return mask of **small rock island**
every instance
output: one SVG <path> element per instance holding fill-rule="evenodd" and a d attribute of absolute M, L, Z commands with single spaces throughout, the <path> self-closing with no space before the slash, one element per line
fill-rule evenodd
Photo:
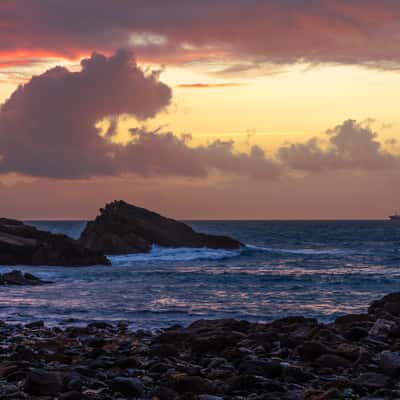
<path fill-rule="evenodd" d="M 149 252 L 154 244 L 164 247 L 181 247 L 222 249 L 231 250 L 239 249 L 243 245 L 238 241 L 229 237 L 198 233 L 186 224 L 160 215 L 149 210 L 132 205 L 120 200 L 109 203 L 100 210 L 100 214 L 95 220 L 88 223 L 79 240 L 82 245 L 89 249 L 111 255 L 122 254 Z"/>

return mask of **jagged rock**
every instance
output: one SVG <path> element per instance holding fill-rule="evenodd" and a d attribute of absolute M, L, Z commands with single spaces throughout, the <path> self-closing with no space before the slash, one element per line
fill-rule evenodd
<path fill-rule="evenodd" d="M 64 235 L 51 233 L 39 230 L 34 227 L 26 225 L 20 221 L 4 218 L 0 218 L 0 265 L 50 265 L 75 266 L 86 265 L 109 264 L 107 258 L 100 252 L 85 248 L 82 244 Z"/>
<path fill-rule="evenodd" d="M 88 248 L 110 254 L 122 254 L 144 252 L 149 252 L 154 244 L 165 247 L 205 247 L 219 249 L 237 249 L 243 246 L 240 242 L 228 237 L 204 234 L 195 232 L 192 228 L 185 224 L 162 216 L 151 211 L 131 205 L 123 201 L 114 201 L 100 210 L 100 215 L 95 220 L 88 223 L 80 238 L 80 242 Z"/>

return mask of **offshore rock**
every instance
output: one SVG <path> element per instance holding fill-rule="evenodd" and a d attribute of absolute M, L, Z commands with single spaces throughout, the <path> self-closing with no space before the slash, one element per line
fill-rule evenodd
<path fill-rule="evenodd" d="M 73 266 L 94 265 L 101 264 L 106 265 L 110 263 L 105 256 L 100 252 L 85 248 L 81 243 L 61 234 L 54 234 L 44 231 L 39 230 L 34 227 L 26 225 L 21 221 L 10 219 L 0 218 L 0 265 L 28 265 Z"/>
<path fill-rule="evenodd" d="M 202 247 L 231 250 L 238 249 L 242 246 L 240 242 L 229 237 L 204 234 L 196 232 L 186 224 L 160 215 L 151 211 L 129 204 L 123 201 L 115 201 L 105 206 L 95 220 L 88 223 L 79 240 L 81 244 L 90 249 L 102 252 L 106 254 L 123 254 L 147 252 L 151 250 L 153 244 L 165 247 L 185 247 L 198 248 Z"/>
<path fill-rule="evenodd" d="M 23 273 L 17 270 L 12 270 L 14 271 L 3 273 L 5 274 L 0 274 L 0 285 L 16 285 L 20 286 L 31 285 L 39 285 L 46 284 L 52 282 L 42 280 L 29 273 Z"/>

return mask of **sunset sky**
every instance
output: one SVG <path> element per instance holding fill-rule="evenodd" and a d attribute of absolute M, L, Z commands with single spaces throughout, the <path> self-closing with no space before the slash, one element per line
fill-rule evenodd
<path fill-rule="evenodd" d="M 91 218 L 105 202 L 120 199 L 182 219 L 356 219 L 383 218 L 400 208 L 400 3 L 396 0 L 144 0 L 1 0 L 0 5 L 0 193 L 0 215 L 10 217 L 44 219 Z"/>

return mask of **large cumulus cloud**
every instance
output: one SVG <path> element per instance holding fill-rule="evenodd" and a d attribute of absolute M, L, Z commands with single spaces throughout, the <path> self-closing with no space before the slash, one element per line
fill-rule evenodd
<path fill-rule="evenodd" d="M 276 64 L 297 62 L 358 64 L 383 68 L 398 68 L 400 60 L 399 32 L 400 3 L 396 0 L 300 0 L 185 0 L 155 0 L 150 2 L 143 0 L 43 0 L 39 1 L 21 0 L 3 0 L 0 5 L 0 52 L 3 60 L 9 61 L 59 55 L 66 57 L 78 57 L 92 49 L 109 50 L 123 45 L 134 44 L 143 58 L 169 63 L 218 58 L 228 63 L 228 71 L 259 66 L 266 62 Z M 237 66 L 229 64 L 233 60 L 242 60 Z"/>
<path fill-rule="evenodd" d="M 263 150 L 254 146 L 249 153 L 234 153 L 232 142 L 215 141 L 209 145 L 192 148 L 187 143 L 188 137 L 180 138 L 171 133 L 148 132 L 143 129 L 131 129 L 131 139 L 125 146 L 112 141 L 117 129 L 116 118 L 122 114 L 128 114 L 142 120 L 152 117 L 169 105 L 171 98 L 171 89 L 159 81 L 157 73 L 147 74 L 135 64 L 131 53 L 126 50 L 121 50 L 109 57 L 96 53 L 81 62 L 81 71 L 72 72 L 65 68 L 55 67 L 40 75 L 32 78 L 28 83 L 19 87 L 0 109 L 0 172 L 15 172 L 33 176 L 61 178 L 87 178 L 95 176 L 115 176 L 123 174 L 133 174 L 147 176 L 165 176 L 169 175 L 188 176 L 205 176 L 212 170 L 258 177 L 274 177 L 280 174 L 279 166 L 266 157 Z M 111 123 L 105 135 L 101 135 L 95 124 L 108 117 Z"/>
<path fill-rule="evenodd" d="M 313 138 L 304 143 L 292 143 L 281 147 L 278 152 L 279 157 L 284 164 L 291 169 L 309 171 L 355 170 L 374 171 L 399 167 L 400 163 L 400 158 L 383 149 L 381 144 L 377 139 L 377 133 L 372 130 L 370 126 L 365 126 L 357 121 L 349 119 L 326 132 L 329 136 L 328 145 L 324 146 L 318 138 Z"/>

